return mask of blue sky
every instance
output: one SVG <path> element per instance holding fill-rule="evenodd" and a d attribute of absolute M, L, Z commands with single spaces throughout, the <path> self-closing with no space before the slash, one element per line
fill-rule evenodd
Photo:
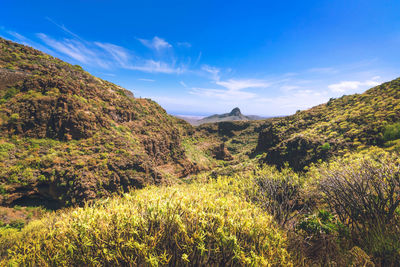
<path fill-rule="evenodd" d="M 400 76 L 400 1 L 376 0 L 254 1 L 107 1 L 103 0 L 61 1 L 33 1 L 1 0 L 0 36 L 21 43 L 27 44 L 73 64 L 78 64 L 91 73 L 129 89 L 138 97 L 148 97 L 154 99 L 171 114 L 202 115 L 228 112 L 234 107 L 239 106 L 243 113 L 268 116 L 292 114 L 299 109 L 305 109 L 345 94 L 360 93 L 371 87 Z"/>

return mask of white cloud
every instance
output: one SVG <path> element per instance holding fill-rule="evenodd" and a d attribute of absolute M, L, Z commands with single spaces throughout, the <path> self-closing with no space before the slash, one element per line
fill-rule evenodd
<path fill-rule="evenodd" d="M 178 82 L 184 87 L 187 88 L 186 82 L 185 84 L 183 81 L 182 81 Z"/>
<path fill-rule="evenodd" d="M 163 39 L 156 36 L 154 38 L 150 40 L 142 39 L 138 39 L 142 44 L 149 48 L 154 50 L 159 51 L 163 49 L 172 48 L 172 47 L 173 46 Z"/>
<path fill-rule="evenodd" d="M 220 78 L 219 73 L 220 75 L 220 69 L 218 68 L 207 65 L 204 65 L 200 68 L 204 71 L 210 74 L 211 74 L 211 79 L 214 80 L 219 80 Z"/>
<path fill-rule="evenodd" d="M 74 59 L 82 63 L 92 65 L 97 65 L 103 68 L 109 68 L 110 66 L 109 62 L 101 58 L 100 55 L 87 46 L 87 45 L 80 41 L 72 39 L 63 39 L 62 41 L 58 41 L 42 33 L 36 34 L 45 44 L 49 46 L 53 49 Z"/>
<path fill-rule="evenodd" d="M 179 74 L 185 72 L 186 68 L 184 67 L 176 67 L 173 65 L 160 61 L 149 60 L 145 60 L 145 61 L 136 65 L 132 65 L 127 67 L 128 69 L 135 70 L 152 73 L 163 73 L 170 74 L 174 73 Z"/>
<path fill-rule="evenodd" d="M 140 78 L 137 80 L 149 82 L 154 82 L 155 80 L 154 79 Z"/>
<path fill-rule="evenodd" d="M 249 92 L 247 92 L 236 90 L 212 89 L 206 88 L 192 88 L 190 92 L 190 94 L 211 98 L 215 98 L 219 100 L 228 101 L 234 101 L 251 99 L 257 96 L 256 95 L 256 94 Z"/>
<path fill-rule="evenodd" d="M 48 17 L 46 17 L 46 19 L 61 29 L 65 32 L 74 37 L 80 40 L 82 40 L 79 36 L 68 29 L 63 25 L 61 25 L 55 22 L 55 21 Z"/>
<path fill-rule="evenodd" d="M 369 80 L 363 82 L 357 81 L 342 81 L 338 83 L 329 85 L 328 87 L 332 92 L 339 93 L 352 93 L 356 91 L 361 88 L 369 87 L 373 87 L 378 85 L 382 83 L 376 81 L 381 78 L 378 76 L 376 76 Z"/>
<path fill-rule="evenodd" d="M 271 84 L 267 82 L 262 80 L 250 79 L 243 79 L 239 80 L 235 79 L 230 79 L 226 81 L 216 81 L 216 85 L 217 84 L 226 88 L 232 91 L 237 91 L 242 89 L 251 88 L 262 88 L 269 87 Z"/>
<path fill-rule="evenodd" d="M 125 66 L 128 64 L 129 60 L 129 55 L 127 51 L 123 48 L 119 46 L 113 44 L 107 43 L 94 42 L 94 44 L 101 48 L 110 54 L 114 60 L 116 60 L 121 66 Z"/>
<path fill-rule="evenodd" d="M 122 47 L 111 43 L 91 42 L 80 39 L 82 38 L 70 39 L 65 38 L 60 40 L 54 39 L 43 33 L 40 33 L 36 35 L 49 47 L 60 53 L 65 55 L 83 64 L 109 69 L 113 67 L 139 71 L 153 73 L 179 74 L 185 72 L 186 68 L 184 65 L 176 66 L 176 61 L 172 58 L 168 62 L 161 60 L 147 59 L 136 56 L 133 56 L 133 53 Z M 169 44 L 160 39 L 155 37 L 152 42 L 155 48 L 167 47 Z"/>

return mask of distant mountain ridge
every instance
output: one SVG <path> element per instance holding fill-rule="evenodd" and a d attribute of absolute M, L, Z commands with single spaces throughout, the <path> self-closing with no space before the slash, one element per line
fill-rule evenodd
<path fill-rule="evenodd" d="M 265 118 L 260 116 L 254 115 L 243 115 L 238 107 L 235 107 L 231 112 L 222 114 L 215 114 L 198 120 L 188 119 L 183 117 L 179 117 L 194 125 L 196 125 L 196 126 L 207 123 L 213 123 L 225 121 L 241 121 L 258 120 L 265 119 Z"/>

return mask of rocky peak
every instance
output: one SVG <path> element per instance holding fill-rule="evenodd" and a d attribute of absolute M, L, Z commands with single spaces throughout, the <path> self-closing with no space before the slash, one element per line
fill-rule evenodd
<path fill-rule="evenodd" d="M 229 114 L 229 115 L 234 116 L 238 116 L 242 115 L 240 109 L 237 107 L 233 109 Z"/>

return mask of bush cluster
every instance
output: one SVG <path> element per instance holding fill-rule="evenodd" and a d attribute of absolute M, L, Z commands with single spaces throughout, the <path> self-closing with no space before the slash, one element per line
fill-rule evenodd
<path fill-rule="evenodd" d="M 287 251 L 284 233 L 276 227 L 271 217 L 256 206 L 248 202 L 242 196 L 221 189 L 229 182 L 220 180 L 206 184 L 195 184 L 160 188 L 152 187 L 127 194 L 123 197 L 100 201 L 94 205 L 54 214 L 48 218 L 32 222 L 20 232 L 8 232 L 1 237 L 1 243 L 9 245 L 8 255 L 3 257 L 3 264 L 46 266 L 149 266 L 167 265 L 174 266 L 191 265 L 202 266 L 206 265 L 221 266 L 243 265 L 270 266 L 291 266 L 292 262 Z"/>

